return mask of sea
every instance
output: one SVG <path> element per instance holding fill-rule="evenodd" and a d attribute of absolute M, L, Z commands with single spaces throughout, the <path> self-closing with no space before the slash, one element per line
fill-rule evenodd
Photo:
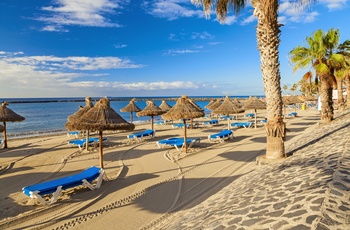
<path fill-rule="evenodd" d="M 73 114 L 78 111 L 79 106 L 85 106 L 85 98 L 81 97 L 74 98 L 4 98 L 0 99 L 1 102 L 5 101 L 10 104 L 6 107 L 25 118 L 25 120 L 20 122 L 6 122 L 7 132 L 8 139 L 24 138 L 29 137 L 67 133 L 68 131 L 64 126 L 67 121 L 68 116 Z M 110 106 L 122 117 L 129 122 L 130 120 L 130 112 L 120 112 L 120 109 L 126 106 L 134 97 L 108 97 L 110 100 Z M 174 96 L 175 97 L 135 97 L 136 101 L 135 104 L 141 109 L 145 109 L 147 100 L 153 100 L 155 104 L 159 106 L 164 99 L 170 106 L 174 106 L 178 97 Z M 223 96 L 212 96 L 202 97 L 189 97 L 198 105 L 203 108 L 205 113 L 210 113 L 210 110 L 206 109 L 205 107 L 211 99 L 224 98 Z M 134 112 L 133 115 L 133 124 L 147 123 L 150 122 L 151 117 L 144 116 L 139 118 Z M 250 97 L 248 96 L 233 96 L 229 98 L 245 99 Z M 93 105 L 101 98 L 93 98 Z M 161 120 L 161 116 L 156 116 L 154 120 Z M 260 98 L 265 96 L 256 96 Z"/>

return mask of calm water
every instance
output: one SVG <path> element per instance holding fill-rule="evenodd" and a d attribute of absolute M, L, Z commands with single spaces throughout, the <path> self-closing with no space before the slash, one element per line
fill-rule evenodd
<path fill-rule="evenodd" d="M 67 121 L 68 116 L 76 112 L 79 108 L 79 106 L 85 106 L 84 98 L 66 98 L 62 99 L 52 98 L 30 99 L 25 99 L 14 98 L 4 100 L 10 103 L 7 107 L 25 118 L 25 120 L 21 122 L 7 122 L 7 134 L 9 138 L 14 138 L 26 136 L 32 136 L 41 135 L 49 133 L 62 133 L 67 131 L 64 125 Z M 126 106 L 130 100 L 116 101 L 112 99 L 110 104 L 113 109 L 127 121 L 130 121 L 130 113 L 124 112 L 120 112 L 120 109 Z M 151 117 L 137 117 L 135 113 L 133 113 L 133 119 L 134 123 L 150 121 Z M 206 113 L 211 112 L 203 107 L 210 103 L 207 101 L 196 101 L 196 104 L 203 108 Z M 139 100 L 135 103 L 140 109 L 144 109 L 146 106 L 146 100 Z M 160 100 L 154 99 L 155 104 L 159 106 L 162 102 L 162 98 L 158 98 Z M 176 101 L 167 100 L 167 103 L 172 106 L 175 105 Z M 248 98 L 244 96 L 240 96 L 236 98 Z M 159 115 L 155 120 L 162 119 Z M 219 99 L 223 97 L 215 97 Z"/>

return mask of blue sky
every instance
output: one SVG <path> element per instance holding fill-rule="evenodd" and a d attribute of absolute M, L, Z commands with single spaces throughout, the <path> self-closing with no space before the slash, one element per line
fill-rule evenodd
<path fill-rule="evenodd" d="M 111 0 L 1 0 L 0 5 L 0 98 L 19 97 L 67 97 L 140 96 L 174 96 L 187 95 L 191 96 L 264 95 L 259 55 L 256 42 L 255 28 L 257 21 L 252 14 L 252 8 L 248 5 L 239 15 L 229 12 L 226 22 L 221 25 L 216 19 L 215 12 L 211 12 L 210 18 L 206 20 L 202 7 L 197 7 L 188 0 L 159 0 L 151 1 Z M 299 45 L 305 45 L 305 38 L 318 29 L 326 31 L 331 28 L 339 28 L 341 36 L 341 42 L 350 38 L 349 0 L 320 0 L 303 9 L 286 1 L 280 1 L 279 22 L 283 24 L 281 37 L 280 56 L 281 85 L 290 86 L 298 81 L 307 69 L 294 73 L 288 61 L 288 52 Z"/>

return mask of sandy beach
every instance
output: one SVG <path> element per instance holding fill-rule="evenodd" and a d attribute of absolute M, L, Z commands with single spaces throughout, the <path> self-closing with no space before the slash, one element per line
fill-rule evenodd
<path fill-rule="evenodd" d="M 187 130 L 188 137 L 198 137 L 202 140 L 190 149 L 186 155 L 173 148 L 158 149 L 156 141 L 172 137 L 183 137 L 183 129 L 174 129 L 169 125 L 156 125 L 156 138 L 131 143 L 125 138 L 128 134 L 150 129 L 150 124 L 138 125 L 133 132 L 103 132 L 108 141 L 104 145 L 104 164 L 106 174 L 101 188 L 92 191 L 82 186 L 65 190 L 57 202 L 49 206 L 45 206 L 21 193 L 23 187 L 79 172 L 91 166 L 98 166 L 98 149 L 83 150 L 67 145 L 68 139 L 75 139 L 66 135 L 59 135 L 13 140 L 8 141 L 9 149 L 0 149 L 0 229 L 350 229 L 350 170 L 349 139 L 350 111 L 336 112 L 335 121 L 327 125 L 319 124 L 319 115 L 317 110 L 310 108 L 306 110 L 298 110 L 298 117 L 286 119 L 287 129 L 286 152 L 291 156 L 282 161 L 267 165 L 256 165 L 256 157 L 264 154 L 266 145 L 265 131 L 262 124 L 256 128 L 234 128 L 234 138 L 223 143 L 210 143 L 207 135 L 219 132 L 227 127 L 227 121 L 220 121 L 220 125 L 209 127 L 201 127 Z M 258 111 L 258 121 L 264 117 L 264 111 Z M 196 119 L 201 123 L 204 119 Z"/>

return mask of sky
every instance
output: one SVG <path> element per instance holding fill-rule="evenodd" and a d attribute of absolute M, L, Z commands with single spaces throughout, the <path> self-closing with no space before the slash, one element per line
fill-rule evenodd
<path fill-rule="evenodd" d="M 257 49 L 256 34 L 257 19 L 253 15 L 253 8 L 248 4 L 239 14 L 229 11 L 225 22 L 221 23 L 216 19 L 215 10 L 210 11 L 210 18 L 205 17 L 202 6 L 197 6 L 189 0 L 148 0 L 142 1 L 120 0 L 0 0 L 0 98 L 78 97 L 95 97 L 182 96 L 239 96 L 264 95 L 259 53 Z M 305 7 L 281 0 L 279 8 L 279 23 L 283 24 L 281 31 L 279 51 L 281 86 L 286 85 L 290 88 L 293 84 L 298 82 L 308 69 L 293 72 L 293 68 L 288 59 L 288 54 L 294 47 L 306 45 L 305 38 L 320 28 L 325 32 L 332 28 L 340 29 L 340 43 L 350 38 L 350 17 L 349 10 L 350 0 L 319 0 Z"/>

